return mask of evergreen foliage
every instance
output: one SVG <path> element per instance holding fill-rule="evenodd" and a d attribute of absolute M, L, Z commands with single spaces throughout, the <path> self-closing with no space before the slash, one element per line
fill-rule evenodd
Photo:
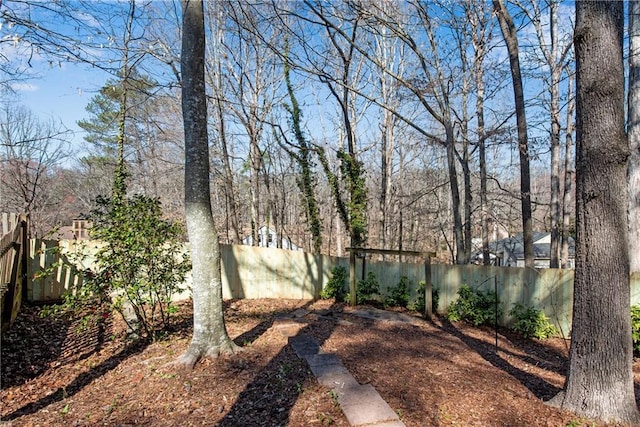
<path fill-rule="evenodd" d="M 633 346 L 635 354 L 640 354 L 640 305 L 635 305 L 631 307 L 631 316 L 632 336 Z"/>
<path fill-rule="evenodd" d="M 458 298 L 450 306 L 446 317 L 451 321 L 465 321 L 477 326 L 493 323 L 496 317 L 501 317 L 502 313 L 499 300 L 496 304 L 497 297 L 496 293 L 492 291 L 483 292 L 479 290 L 475 290 L 466 285 L 462 285 L 458 293 Z M 496 314 L 496 305 L 499 307 Z"/>
<path fill-rule="evenodd" d="M 533 307 L 527 307 L 517 302 L 509 313 L 509 314 L 515 318 L 515 323 L 511 328 L 526 338 L 535 338 L 543 340 L 556 335 L 558 331 L 555 326 L 551 324 L 545 314 L 540 310 Z"/>
<path fill-rule="evenodd" d="M 374 272 L 370 271 L 367 275 L 366 279 L 357 282 L 356 291 L 356 298 L 357 304 L 362 304 L 374 301 L 376 296 L 380 294 L 380 285 L 378 280 Z"/>
<path fill-rule="evenodd" d="M 97 197 L 97 208 L 87 217 L 92 222 L 91 236 L 104 244 L 96 254 L 96 271 L 85 271 L 85 295 L 97 294 L 102 301 L 108 301 L 112 308 L 119 312 L 129 327 L 144 338 L 157 339 L 158 332 L 169 327 L 171 314 L 175 312 L 171 297 L 181 291 L 185 275 L 190 269 L 190 264 L 187 254 L 181 254 L 182 245 L 179 239 L 184 233 L 181 226 L 163 219 L 159 200 L 142 195 L 136 195 L 129 198 L 111 198 Z M 134 318 L 127 313 L 133 310 Z"/>
<path fill-rule="evenodd" d="M 391 287 L 387 289 L 387 295 L 384 302 L 385 306 L 392 307 L 407 307 L 409 302 L 409 289 L 413 286 L 407 276 L 401 276 L 399 283 L 395 286 Z M 423 290 L 423 302 L 424 300 L 424 288 Z"/>
<path fill-rule="evenodd" d="M 347 293 L 346 289 L 348 284 L 349 274 L 346 268 L 342 266 L 337 266 L 332 269 L 331 277 L 327 284 L 321 292 L 319 296 L 323 299 L 335 298 L 336 302 L 344 302 L 346 298 Z"/>
<path fill-rule="evenodd" d="M 424 313 L 426 308 L 425 293 L 426 288 L 426 284 L 424 280 L 421 280 L 418 284 L 418 288 L 416 298 L 413 304 L 409 307 L 412 311 L 416 311 L 420 313 Z M 439 289 L 434 287 L 432 290 L 432 313 L 437 313 L 439 302 Z"/>
<path fill-rule="evenodd" d="M 342 176 L 346 178 L 346 185 L 350 198 L 347 204 L 349 215 L 349 223 L 351 232 L 352 244 L 355 247 L 362 247 L 366 243 L 367 235 L 367 222 L 366 218 L 367 204 L 367 199 L 366 182 L 364 174 L 364 166 L 362 162 L 357 160 L 348 153 L 343 150 L 338 150 L 337 155 L 340 162 Z"/>
<path fill-rule="evenodd" d="M 315 165 L 312 159 L 312 151 L 302 129 L 301 124 L 302 113 L 293 88 L 290 77 L 290 68 L 289 63 L 285 60 L 285 80 L 291 105 L 284 104 L 284 107 L 290 115 L 289 124 L 296 140 L 297 152 L 287 148 L 285 149 L 289 154 L 297 163 L 299 170 L 299 174 L 296 179 L 297 184 L 301 192 L 302 202 L 308 225 L 313 241 L 313 248 L 315 253 L 319 253 L 322 245 L 322 222 L 320 218 L 320 213 L 315 193 L 316 189 L 316 182 L 313 171 Z"/>

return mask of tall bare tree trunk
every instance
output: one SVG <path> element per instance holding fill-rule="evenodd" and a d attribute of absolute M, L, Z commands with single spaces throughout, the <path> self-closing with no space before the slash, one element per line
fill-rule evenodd
<path fill-rule="evenodd" d="M 563 200 L 563 222 L 561 235 L 562 237 L 561 263 L 561 268 L 567 268 L 569 259 L 569 235 L 571 212 L 575 211 L 572 201 L 572 192 L 574 172 L 572 162 L 573 130 L 574 132 L 573 117 L 575 109 L 575 98 L 573 94 L 573 77 L 569 75 L 568 82 L 568 88 L 567 92 L 568 100 L 566 124 L 564 164 L 565 175 L 564 179 Z"/>
<path fill-rule="evenodd" d="M 530 180 L 529 153 L 525 102 L 519 58 L 519 49 L 516 28 L 503 0 L 492 0 L 507 48 L 509 56 L 515 103 L 518 139 L 520 166 L 521 205 L 525 266 L 534 268 L 533 233 Z"/>
<path fill-rule="evenodd" d="M 632 0 L 629 4 L 629 41 L 630 45 L 629 62 L 629 84 L 628 107 L 628 131 L 631 153 L 628 173 L 629 209 L 629 238 L 630 272 L 634 277 L 640 277 L 640 1 Z"/>
<path fill-rule="evenodd" d="M 258 137 L 252 133 L 249 135 L 250 141 L 250 154 L 249 152 L 251 170 L 250 171 L 250 217 L 252 241 L 252 246 L 261 246 L 259 239 L 260 217 L 260 187 L 259 176 L 261 168 L 261 152 L 258 143 Z"/>
<path fill-rule="evenodd" d="M 624 18 L 622 2 L 597 1 L 587 2 L 576 2 L 576 20 L 575 39 L 577 74 L 577 96 L 576 203 L 577 245 L 573 313 L 569 370 L 564 390 L 550 402 L 584 417 L 601 419 L 608 422 L 640 423 L 640 418 L 635 399 L 632 367 L 633 353 L 631 334 L 626 178 L 629 154 L 628 140 L 625 133 L 624 100 L 623 33 Z"/>
<path fill-rule="evenodd" d="M 465 264 L 464 248 L 465 248 L 462 218 L 460 211 L 460 196 L 458 182 L 458 176 L 456 166 L 456 161 L 453 127 L 445 125 L 447 162 L 449 183 L 452 207 L 453 223 L 453 229 L 455 245 L 455 264 Z"/>
<path fill-rule="evenodd" d="M 217 45 L 214 51 L 215 83 L 215 90 L 219 93 L 214 97 L 216 118 L 218 125 L 218 131 L 221 149 L 221 159 L 223 164 L 225 185 L 224 192 L 227 205 L 229 209 L 227 217 L 231 224 L 231 228 L 233 232 L 233 243 L 240 244 L 241 240 L 238 216 L 238 204 L 235 195 L 235 188 L 229 153 L 225 121 L 223 102 L 222 68 L 220 59 L 222 40 L 222 33 L 221 24 L 217 23 L 216 30 L 217 28 L 216 41 Z M 222 17 L 218 16 L 215 18 L 221 21 Z"/>
<path fill-rule="evenodd" d="M 480 182 L 480 206 L 482 237 L 482 245 L 483 265 L 487 266 L 491 264 L 489 246 L 489 223 L 486 154 L 486 133 L 485 128 L 484 105 L 485 90 L 484 81 L 484 61 L 486 53 L 486 32 L 487 22 L 484 17 L 484 4 L 470 3 L 465 10 L 472 29 L 471 34 L 471 40 L 474 51 L 474 61 L 473 66 L 476 91 L 476 108 L 479 164 Z"/>
<path fill-rule="evenodd" d="M 560 198 L 560 133 L 561 129 L 560 120 L 560 98 L 559 89 L 562 66 L 557 60 L 558 54 L 558 5 L 556 1 L 551 1 L 549 10 L 551 49 L 549 53 L 550 57 L 548 61 L 551 68 L 550 102 L 551 132 L 550 136 L 551 148 L 551 186 L 550 190 L 551 196 L 550 205 L 551 233 L 550 256 L 550 268 L 559 268 L 560 244 L 560 223 L 561 219 Z"/>
<path fill-rule="evenodd" d="M 207 125 L 207 112 L 204 71 L 205 42 L 203 0 L 182 0 L 183 18 L 181 66 L 182 80 L 182 102 L 185 142 L 185 207 L 186 221 L 191 253 L 193 282 L 192 287 L 194 331 L 189 347 L 176 361 L 176 365 L 191 368 L 203 357 L 216 357 L 221 353 L 234 352 L 237 348 L 227 333 L 223 317 L 220 248 L 211 209 L 209 175 L 210 170 Z"/>

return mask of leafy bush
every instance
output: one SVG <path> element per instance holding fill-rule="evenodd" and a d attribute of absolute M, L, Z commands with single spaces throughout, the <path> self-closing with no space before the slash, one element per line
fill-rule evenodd
<path fill-rule="evenodd" d="M 439 304 L 439 289 L 434 287 L 432 291 L 432 313 L 437 313 L 438 308 Z M 424 297 L 424 291 L 423 293 L 423 299 Z M 422 285 L 425 286 L 427 285 Z"/>
<path fill-rule="evenodd" d="M 374 299 L 374 295 L 379 295 L 380 292 L 379 287 L 380 289 L 379 283 L 375 275 L 375 273 L 370 271 L 367 275 L 366 279 L 358 281 L 356 291 L 357 304 L 361 304 L 373 301 Z"/>
<path fill-rule="evenodd" d="M 517 302 L 509 314 L 515 318 L 515 322 L 512 329 L 521 334 L 523 337 L 528 338 L 546 339 L 557 334 L 558 332 L 555 326 L 551 324 L 545 314 L 540 310 L 533 307 L 527 307 Z"/>
<path fill-rule="evenodd" d="M 413 304 L 410 305 L 410 310 L 422 313 L 424 313 L 426 308 L 425 296 L 426 284 L 424 280 L 419 282 L 418 286 L 416 299 Z M 434 287 L 432 290 L 432 312 L 436 314 L 439 303 L 439 289 Z"/>
<path fill-rule="evenodd" d="M 106 303 L 122 315 L 130 330 L 143 338 L 156 340 L 159 330 L 166 329 L 170 323 L 170 317 L 177 309 L 172 303 L 172 296 L 184 290 L 180 287 L 191 265 L 187 255 L 182 253 L 180 237 L 185 233 L 179 224 L 163 219 L 160 200 L 142 195 L 136 195 L 130 198 L 110 198 L 98 197 L 96 209 L 87 218 L 92 221 L 91 236 L 104 243 L 95 256 L 97 269 L 84 271 L 84 284 L 75 297 L 83 300 L 93 298 Z"/>
<path fill-rule="evenodd" d="M 390 307 L 407 307 L 409 300 L 409 289 L 411 284 L 407 276 L 402 276 L 399 282 L 396 286 L 388 288 L 387 291 L 387 295 L 384 302 L 385 306 Z"/>
<path fill-rule="evenodd" d="M 640 305 L 631 306 L 632 337 L 634 351 L 636 354 L 640 354 Z"/>
<path fill-rule="evenodd" d="M 450 321 L 465 321 L 477 326 L 492 323 L 496 317 L 499 317 L 503 314 L 498 300 L 498 310 L 496 314 L 496 293 L 492 291 L 483 292 L 479 290 L 474 290 L 463 284 L 458 292 L 458 299 L 450 305 L 447 317 Z"/>
<path fill-rule="evenodd" d="M 331 276 L 327 284 L 321 292 L 319 296 L 323 299 L 335 298 L 336 302 L 344 302 L 347 295 L 346 289 L 348 281 L 349 274 L 346 268 L 342 266 L 337 266 L 332 269 Z"/>

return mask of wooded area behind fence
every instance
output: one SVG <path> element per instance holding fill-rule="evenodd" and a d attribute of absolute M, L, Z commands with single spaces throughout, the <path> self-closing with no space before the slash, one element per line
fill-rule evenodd
<path fill-rule="evenodd" d="M 471 265 L 456 265 L 432 264 L 431 269 L 431 281 L 439 299 L 438 313 L 443 314 L 457 297 L 457 292 L 463 284 L 485 291 L 496 289 L 504 313 L 498 323 L 508 326 L 512 320 L 508 313 L 516 302 L 541 309 L 566 336 L 570 332 L 573 295 L 574 270 L 546 269 L 531 269 L 511 267 L 490 267 Z M 330 278 L 332 269 L 337 265 L 349 269 L 349 259 L 312 254 L 304 252 L 239 245 L 221 245 L 223 292 L 224 299 L 257 298 L 275 298 L 312 299 L 317 297 Z M 80 284 L 82 279 L 79 271 L 93 267 L 93 255 L 99 246 L 94 241 L 51 241 L 31 240 L 29 254 L 30 259 L 27 297 L 29 301 L 40 302 L 54 301 L 60 298 L 63 292 Z M 363 259 L 356 258 L 357 280 L 363 279 L 369 271 L 376 274 L 382 294 L 388 288 L 397 285 L 403 275 L 411 281 L 411 298 L 416 299 L 418 283 L 424 279 L 425 270 L 424 263 L 420 263 L 367 260 L 363 269 Z M 636 277 L 631 280 L 631 304 L 640 303 L 640 279 Z M 183 299 L 191 297 L 187 290 L 176 298 Z M 188 275 L 185 285 L 190 286 L 190 279 Z"/>

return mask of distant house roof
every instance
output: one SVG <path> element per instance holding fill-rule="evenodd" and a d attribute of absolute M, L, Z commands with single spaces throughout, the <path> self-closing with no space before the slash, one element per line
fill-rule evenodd
<path fill-rule="evenodd" d="M 524 259 L 524 254 L 523 233 L 516 234 L 518 235 L 488 243 L 490 252 L 499 255 L 503 252 L 505 257 L 509 257 L 513 259 Z M 534 259 L 550 259 L 550 233 L 546 232 L 533 232 L 533 239 Z M 575 242 L 573 238 L 569 236 L 569 256 L 573 258 L 575 255 Z"/>

